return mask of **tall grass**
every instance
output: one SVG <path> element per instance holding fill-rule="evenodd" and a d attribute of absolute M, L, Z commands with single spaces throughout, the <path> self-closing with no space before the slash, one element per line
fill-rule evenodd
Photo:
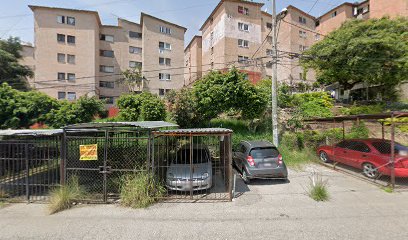
<path fill-rule="evenodd" d="M 140 171 L 140 172 L 123 176 L 121 183 L 120 193 L 121 205 L 124 206 L 134 208 L 144 208 L 149 206 L 157 201 L 164 196 L 165 192 L 166 191 L 164 187 L 156 177 L 155 175 L 147 171 Z"/>
<path fill-rule="evenodd" d="M 310 183 L 309 187 L 308 192 L 309 197 L 316 201 L 328 201 L 329 199 L 329 194 L 327 188 L 328 183 L 327 180 L 323 180 L 323 178 L 321 174 L 314 172 L 313 172 L 311 177 L 308 179 L 310 179 Z"/>
<path fill-rule="evenodd" d="M 0 189 L 0 198 L 7 198 L 8 196 L 8 194 L 2 189 Z"/>
<path fill-rule="evenodd" d="M 76 200 L 80 200 L 84 198 L 85 194 L 85 192 L 81 186 L 79 185 L 78 178 L 76 177 L 72 177 L 68 182 L 67 184 L 59 187 L 51 191 L 50 198 L 50 202 L 48 207 L 50 214 L 52 214 L 71 208 Z"/>

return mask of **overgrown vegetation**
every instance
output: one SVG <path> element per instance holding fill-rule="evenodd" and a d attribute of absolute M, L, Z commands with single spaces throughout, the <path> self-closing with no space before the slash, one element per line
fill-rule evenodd
<path fill-rule="evenodd" d="M 124 175 L 121 181 L 120 193 L 121 205 L 128 207 L 135 208 L 144 208 L 149 206 L 157 201 L 162 197 L 163 197 L 166 191 L 164 187 L 156 177 L 152 173 L 145 171 L 140 171 L 134 174 Z"/>
<path fill-rule="evenodd" d="M 311 177 L 309 177 L 310 181 L 310 184 L 308 188 L 308 194 L 313 200 L 318 201 L 328 201 L 329 199 L 329 193 L 327 188 L 328 184 L 328 180 L 323 180 L 323 178 L 321 174 L 316 172 L 313 172 Z"/>
<path fill-rule="evenodd" d="M 144 92 L 140 94 L 131 94 L 121 95 L 117 102 L 117 104 L 120 110 L 119 119 L 127 121 L 136 121 L 140 120 L 149 121 L 157 121 L 166 119 L 166 108 L 163 100 L 162 100 L 156 95 L 154 95 L 148 92 Z"/>
<path fill-rule="evenodd" d="M 52 214 L 68 209 L 72 207 L 75 201 L 78 201 L 84 198 L 85 192 L 83 188 L 79 184 L 77 177 L 72 177 L 66 184 L 56 188 L 51 191 L 50 198 L 50 202 L 48 207 L 50 214 Z"/>

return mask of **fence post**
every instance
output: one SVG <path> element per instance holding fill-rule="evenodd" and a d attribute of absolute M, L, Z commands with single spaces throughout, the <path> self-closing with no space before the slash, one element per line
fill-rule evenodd
<path fill-rule="evenodd" d="M 61 141 L 61 154 L 60 171 L 60 183 L 61 185 L 65 185 L 66 166 L 67 150 L 66 132 L 66 130 L 64 127 L 63 131 L 63 135 Z"/>
<path fill-rule="evenodd" d="M 107 201 L 107 173 L 106 169 L 107 165 L 107 156 L 108 152 L 107 147 L 108 149 L 109 134 L 108 130 L 105 130 L 105 134 L 104 151 L 103 174 L 103 200 L 105 204 Z"/>
<path fill-rule="evenodd" d="M 24 145 L 25 156 L 26 174 L 26 197 L 27 203 L 30 203 L 29 185 L 29 145 L 30 144 L 26 143 Z"/>
<path fill-rule="evenodd" d="M 394 113 L 391 113 L 391 183 L 393 190 L 395 187 L 395 130 Z"/>
<path fill-rule="evenodd" d="M 227 136 L 227 139 L 224 140 L 227 146 L 226 145 L 228 155 L 226 159 L 228 162 L 227 167 L 228 165 L 228 180 L 229 178 L 228 186 L 229 200 L 232 201 L 233 196 L 232 191 L 233 179 L 232 160 L 232 135 L 230 132 Z"/>

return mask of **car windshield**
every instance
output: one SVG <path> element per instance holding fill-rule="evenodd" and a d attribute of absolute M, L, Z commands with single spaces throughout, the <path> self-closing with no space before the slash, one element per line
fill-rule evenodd
<path fill-rule="evenodd" d="M 373 142 L 372 144 L 376 150 L 377 149 L 381 154 L 391 154 L 391 146 L 390 142 Z M 407 155 L 408 153 L 408 147 L 398 143 L 395 143 L 395 152 L 396 154 L 400 154 Z"/>
<path fill-rule="evenodd" d="M 195 164 L 205 163 L 209 161 L 209 159 L 210 159 L 208 150 L 204 149 L 193 149 L 192 154 L 192 163 Z M 191 153 L 190 149 L 182 149 L 178 151 L 177 154 L 175 162 L 177 164 L 190 164 L 190 155 Z"/>
<path fill-rule="evenodd" d="M 271 157 L 275 158 L 278 157 L 279 153 L 279 152 L 276 148 L 272 147 L 266 147 L 262 148 L 253 148 L 250 152 L 250 156 L 252 156 L 254 158 L 262 158 Z"/>

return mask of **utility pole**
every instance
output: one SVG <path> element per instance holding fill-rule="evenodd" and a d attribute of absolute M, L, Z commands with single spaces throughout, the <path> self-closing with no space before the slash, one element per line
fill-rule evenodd
<path fill-rule="evenodd" d="M 278 131 L 277 100 L 277 53 L 278 55 L 277 48 L 277 21 L 276 4 L 276 0 L 272 0 L 272 35 L 272 84 L 271 88 L 272 96 L 272 121 L 273 139 L 273 143 L 277 148 L 279 144 L 278 135 Z"/>

